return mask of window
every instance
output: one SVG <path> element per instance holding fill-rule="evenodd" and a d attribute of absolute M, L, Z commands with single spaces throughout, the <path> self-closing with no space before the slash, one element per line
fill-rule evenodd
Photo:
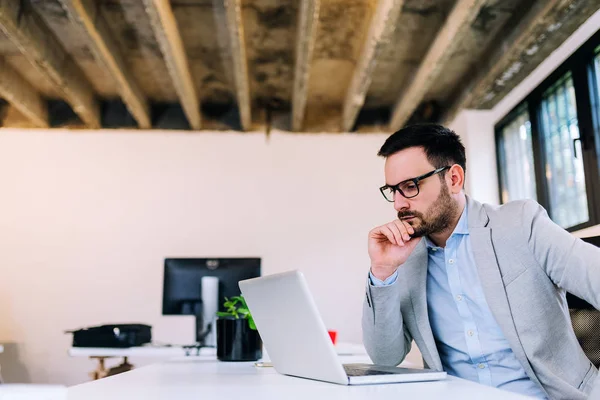
<path fill-rule="evenodd" d="M 600 45 L 595 50 L 594 66 L 593 73 L 591 78 L 594 82 L 593 86 L 591 102 L 592 103 L 594 123 L 594 129 L 596 133 L 596 154 L 600 154 Z M 599 169 L 600 167 L 600 158 L 598 161 Z"/>
<path fill-rule="evenodd" d="M 600 77 L 600 46 L 595 50 L 596 56 L 594 60 L 594 72 L 596 77 Z M 600 94 L 600 80 L 596 79 L 595 81 L 596 81 L 595 87 L 597 94 Z M 596 105 L 598 106 L 597 102 Z"/>
<path fill-rule="evenodd" d="M 497 145 L 499 149 L 499 155 L 502 160 L 503 167 L 501 170 L 502 202 L 507 202 L 513 200 L 527 198 L 537 199 L 532 145 L 531 126 L 529 115 L 526 107 L 521 107 L 517 112 L 513 120 L 501 129 Z"/>
<path fill-rule="evenodd" d="M 548 188 L 550 216 L 558 224 L 566 228 L 578 225 L 587 222 L 589 218 L 587 197 L 582 153 L 576 108 L 576 103 L 572 77 L 570 71 L 543 93 L 541 105 L 541 130 L 545 163 L 544 170 Z"/>
<path fill-rule="evenodd" d="M 556 223 L 568 230 L 575 230 L 600 223 L 600 160 L 597 156 L 600 151 L 600 33 L 598 32 L 533 91 L 512 111 L 496 125 L 496 139 L 501 203 L 528 198 L 536 200 L 547 209 L 550 216 Z"/>

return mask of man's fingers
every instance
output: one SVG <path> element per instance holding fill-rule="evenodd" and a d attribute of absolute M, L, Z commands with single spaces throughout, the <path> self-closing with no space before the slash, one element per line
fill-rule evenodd
<path fill-rule="evenodd" d="M 399 241 L 397 240 L 392 231 L 388 226 L 383 226 L 381 230 L 384 235 L 386 235 L 386 236 L 391 243 L 394 244 L 401 246 L 403 246 L 403 242 L 401 240 Z"/>
<path fill-rule="evenodd" d="M 406 231 L 407 229 L 408 234 L 412 236 L 414 233 L 414 229 L 410 224 L 408 221 L 402 220 L 398 220 L 404 227 L 405 225 Z"/>
<path fill-rule="evenodd" d="M 372 236 L 377 239 L 380 240 L 384 239 L 383 240 L 387 239 L 390 243 L 397 245 L 399 245 L 394 236 L 392 232 L 388 227 L 384 225 L 375 229 Z"/>
<path fill-rule="evenodd" d="M 398 244 L 403 243 L 408 240 L 404 235 L 402 230 L 398 227 L 396 223 L 392 222 L 386 225 L 391 230 L 395 237 Z"/>
<path fill-rule="evenodd" d="M 402 220 L 401 222 L 405 225 L 410 236 L 414 234 L 414 229 L 411 224 L 407 221 Z"/>
<path fill-rule="evenodd" d="M 406 242 L 410 240 L 410 232 L 403 221 L 399 220 L 396 220 L 393 222 L 402 234 L 403 240 Z"/>

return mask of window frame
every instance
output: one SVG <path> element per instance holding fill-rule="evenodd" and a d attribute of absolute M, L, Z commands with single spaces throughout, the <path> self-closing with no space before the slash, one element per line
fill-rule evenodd
<path fill-rule="evenodd" d="M 578 127 L 580 135 L 582 153 L 577 155 L 583 159 L 589 218 L 586 222 L 565 229 L 570 232 L 600 224 L 600 145 L 600 95 L 597 84 L 600 77 L 594 74 L 594 60 L 597 56 L 596 51 L 600 46 L 600 30 L 593 35 L 536 87 L 508 112 L 494 127 L 495 135 L 496 157 L 499 197 L 499 203 L 503 204 L 502 196 L 503 188 L 502 181 L 503 161 L 500 156 L 500 142 L 503 129 L 514 120 L 525 107 L 528 112 L 531 129 L 537 200 L 552 216 L 549 196 L 548 183 L 545 177 L 544 167 L 546 163 L 541 119 L 543 94 L 567 73 L 571 72 L 575 96 Z"/>

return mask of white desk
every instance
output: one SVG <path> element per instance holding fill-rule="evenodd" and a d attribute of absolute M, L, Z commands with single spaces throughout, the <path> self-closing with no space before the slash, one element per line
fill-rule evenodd
<path fill-rule="evenodd" d="M 128 357 L 172 358 L 186 356 L 205 356 L 216 357 L 216 348 L 195 348 L 191 346 L 179 346 L 181 345 L 165 346 L 146 345 L 137 347 L 123 348 L 100 348 L 78 347 L 72 347 L 68 350 L 68 354 L 72 357 L 88 357 L 91 359 L 96 359 L 98 363 L 95 370 L 90 372 L 89 376 L 94 380 L 103 378 L 132 370 L 134 366 L 128 362 Z M 106 369 L 105 360 L 114 357 L 124 358 L 118 366 Z"/>
<path fill-rule="evenodd" d="M 143 346 L 127 348 L 98 348 L 72 347 L 68 350 L 68 354 L 72 357 L 145 357 L 158 358 L 162 357 L 169 358 L 192 355 L 203 355 L 209 356 L 217 354 L 215 348 L 201 348 L 198 354 L 196 349 L 175 345 L 173 346 Z"/>
<path fill-rule="evenodd" d="M 72 357 L 87 357 L 98 360 L 97 368 L 89 374 L 92 379 L 98 379 L 132 370 L 134 366 L 128 362 L 128 357 L 135 357 L 160 358 L 171 359 L 177 357 L 207 356 L 212 359 L 216 358 L 216 348 L 203 348 L 199 349 L 181 345 L 163 346 L 146 345 L 144 346 L 125 348 L 98 348 L 72 347 L 68 350 L 68 354 Z M 363 345 L 342 342 L 336 345 L 336 350 L 339 356 L 366 356 L 366 352 Z M 105 365 L 105 359 L 116 357 L 124 358 L 122 363 L 115 367 L 107 369 Z M 265 351 L 262 358 L 268 357 Z"/>
<path fill-rule="evenodd" d="M 5 400 L 67 400 L 67 389 L 65 386 L 57 385 L 44 385 L 22 384 L 2 384 L 0 387 L 0 399 Z"/>
<path fill-rule="evenodd" d="M 68 350 L 68 354 L 73 357 L 148 357 L 157 358 L 161 357 L 170 358 L 195 355 L 206 356 L 216 356 L 216 348 L 201 348 L 198 355 L 196 348 L 189 348 L 189 346 L 174 345 L 170 346 L 162 346 L 146 345 L 144 346 L 125 348 L 98 348 L 72 347 Z M 357 344 L 341 342 L 335 346 L 336 350 L 339 355 L 367 355 L 363 345 Z"/>
<path fill-rule="evenodd" d="M 417 399 L 422 400 L 439 399 L 515 400 L 528 398 L 452 377 L 444 381 L 432 382 L 358 386 L 350 387 L 280 375 L 272 368 L 260 368 L 251 363 L 243 363 L 219 362 L 209 356 L 180 358 L 155 364 L 111 377 L 75 386 L 68 389 L 68 400 L 142 399 L 147 400 L 228 399 L 259 400 L 299 399 L 304 400 L 333 399 L 380 400 Z M 342 362 L 357 362 L 356 356 L 343 357 Z"/>

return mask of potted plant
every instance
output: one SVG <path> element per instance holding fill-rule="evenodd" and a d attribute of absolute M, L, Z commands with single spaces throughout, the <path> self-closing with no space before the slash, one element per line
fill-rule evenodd
<path fill-rule="evenodd" d="M 223 312 L 217 312 L 217 358 L 222 361 L 256 361 L 262 357 L 262 341 L 259 334 L 249 309 L 243 296 L 237 296 L 230 298 L 225 298 L 224 305 L 227 311 Z"/>

